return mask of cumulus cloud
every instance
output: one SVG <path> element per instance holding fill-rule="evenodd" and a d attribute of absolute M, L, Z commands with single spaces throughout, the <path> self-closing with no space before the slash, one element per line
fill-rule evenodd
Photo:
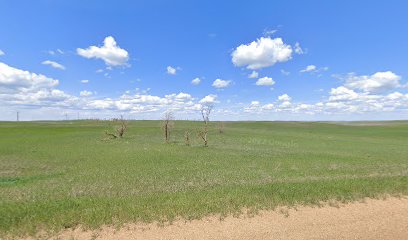
<path fill-rule="evenodd" d="M 317 67 L 314 65 L 309 65 L 304 69 L 300 70 L 300 72 L 312 72 L 316 71 Z"/>
<path fill-rule="evenodd" d="M 202 104 L 209 103 L 215 103 L 217 98 L 217 95 L 209 94 L 211 95 L 208 95 L 203 98 L 198 102 Z"/>
<path fill-rule="evenodd" d="M 262 109 L 265 110 L 270 110 L 274 109 L 275 105 L 272 103 L 268 103 L 270 104 L 266 104 L 262 106 Z"/>
<path fill-rule="evenodd" d="M 14 91 L 21 90 L 28 91 L 37 90 L 41 88 L 50 88 L 58 85 L 59 81 L 45 76 L 41 74 L 32 73 L 28 71 L 21 70 L 10 66 L 4 63 L 0 62 L 0 91 Z"/>
<path fill-rule="evenodd" d="M 92 115 L 92 113 L 111 113 L 113 117 L 122 112 L 133 113 L 150 113 L 159 112 L 165 110 L 179 111 L 184 114 L 190 114 L 200 109 L 202 103 L 216 103 L 217 95 L 208 95 L 201 99 L 196 99 L 188 93 L 183 92 L 168 94 L 164 96 L 157 96 L 148 94 L 149 89 L 141 91 L 137 90 L 135 94 L 131 94 L 131 91 L 127 91 L 122 95 L 118 97 L 106 98 L 88 98 L 95 94 L 86 90 L 80 92 L 78 97 L 68 94 L 61 90 L 57 89 L 58 81 L 43 75 L 21 70 L 0 62 L 0 106 L 6 108 L 15 109 L 16 106 L 24 106 L 25 109 L 37 110 L 48 109 L 47 111 L 59 112 L 72 111 L 85 111 Z"/>
<path fill-rule="evenodd" d="M 127 66 L 128 64 L 127 62 L 129 58 L 128 52 L 124 49 L 120 48 L 117 44 L 115 40 L 112 36 L 109 36 L 104 39 L 104 43 L 102 47 L 95 46 L 91 46 L 85 49 L 77 48 L 77 54 L 88 59 L 92 58 L 101 59 L 105 62 L 106 65 L 111 66 Z"/>
<path fill-rule="evenodd" d="M 38 107 L 48 106 L 71 107 L 74 105 L 74 101 L 76 101 L 75 97 L 65 93 L 64 91 L 57 89 L 52 89 L 45 88 L 35 91 L 26 92 L 22 91 L 12 94 L 0 93 L 0 102 L 3 102 L 3 104 L 14 105 L 35 106 Z"/>
<path fill-rule="evenodd" d="M 395 91 L 387 94 L 369 92 L 364 89 L 352 89 L 346 86 L 339 86 L 328 91 L 329 96 L 320 101 L 313 103 L 292 102 L 292 98 L 286 94 L 280 95 L 275 102 L 265 104 L 263 106 L 251 103 L 248 107 L 244 107 L 244 112 L 253 112 L 259 114 L 270 112 L 282 112 L 290 114 L 299 114 L 314 115 L 322 117 L 323 115 L 332 116 L 346 114 L 358 114 L 361 116 L 364 114 L 381 113 L 382 115 L 388 113 L 408 113 L 408 94 Z"/>
<path fill-rule="evenodd" d="M 191 82 L 191 84 L 195 85 L 199 85 L 201 83 L 201 79 L 199 78 L 194 78 Z"/>
<path fill-rule="evenodd" d="M 231 81 L 229 80 L 216 79 L 213 83 L 212 86 L 216 88 L 224 88 L 228 87 L 231 83 Z"/>
<path fill-rule="evenodd" d="M 177 69 L 171 66 L 168 66 L 167 69 L 167 74 L 174 75 L 176 74 L 177 70 Z"/>
<path fill-rule="evenodd" d="M 44 65 L 48 65 L 54 68 L 60 69 L 61 70 L 65 70 L 65 66 L 54 61 L 46 60 L 47 61 L 43 61 L 42 64 Z"/>
<path fill-rule="evenodd" d="M 5 54 L 0 48 L 0 56 L 5 55 Z"/>
<path fill-rule="evenodd" d="M 85 84 L 89 83 L 89 80 L 81 80 L 81 83 Z"/>
<path fill-rule="evenodd" d="M 58 80 L 53 79 L 41 74 L 34 73 L 16 68 L 0 62 L 0 105 L 5 106 L 14 105 L 35 106 L 39 107 L 48 106 L 53 106 L 64 107 L 73 106 L 77 98 L 68 94 L 61 90 L 54 88 L 59 84 Z"/>
<path fill-rule="evenodd" d="M 89 91 L 85 90 L 80 92 L 80 96 L 85 97 L 87 97 L 93 95 L 93 93 Z"/>
<path fill-rule="evenodd" d="M 156 96 L 144 93 L 130 94 L 130 91 L 125 92 L 127 93 L 115 99 L 109 98 L 101 99 L 97 99 L 91 100 L 87 102 L 85 108 L 99 110 L 127 111 L 131 113 L 138 113 L 155 112 L 164 110 L 164 109 L 176 111 L 184 111 L 199 110 L 199 104 L 195 100 L 190 94 L 181 92 L 177 94 L 176 93 L 165 95 L 164 97 Z"/>
<path fill-rule="evenodd" d="M 232 56 L 232 61 L 234 65 L 240 67 L 245 66 L 249 69 L 255 70 L 271 66 L 278 62 L 285 62 L 292 58 L 292 47 L 289 45 L 284 43 L 281 38 L 262 37 L 248 44 L 243 44 L 239 46 L 233 51 Z"/>
<path fill-rule="evenodd" d="M 284 101 L 285 102 L 291 101 L 291 97 L 287 94 L 283 94 L 283 95 L 278 96 L 278 100 L 280 101 Z"/>
<path fill-rule="evenodd" d="M 349 74 L 345 79 L 345 86 L 352 89 L 358 89 L 370 93 L 379 93 L 386 92 L 395 88 L 401 87 L 400 81 L 401 77 L 390 71 L 384 72 L 378 72 L 368 76 L 367 75 L 357 76 L 353 74 Z"/>
<path fill-rule="evenodd" d="M 349 100 L 353 100 L 357 99 L 359 95 L 354 91 L 343 86 L 339 86 L 341 87 L 333 88 L 330 91 L 330 95 L 329 100 L 332 101 L 340 101 Z"/>
<path fill-rule="evenodd" d="M 249 74 L 248 77 L 249 78 L 258 78 L 259 75 L 258 72 L 254 71 L 251 71 L 253 72 Z"/>
<path fill-rule="evenodd" d="M 272 78 L 268 77 L 262 77 L 264 78 L 259 78 L 256 83 L 256 85 L 261 86 L 271 86 L 275 84 L 275 82 Z"/>

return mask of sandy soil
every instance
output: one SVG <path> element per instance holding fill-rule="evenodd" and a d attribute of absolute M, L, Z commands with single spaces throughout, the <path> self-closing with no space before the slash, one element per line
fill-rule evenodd
<path fill-rule="evenodd" d="M 249 239 L 253 240 L 264 239 L 374 239 L 389 240 L 408 239 L 408 198 L 388 198 L 384 200 L 367 199 L 362 202 L 339 205 L 332 204 L 322 207 L 299 207 L 295 209 L 279 208 L 274 211 L 264 211 L 253 217 L 242 217 L 238 218 L 228 217 L 221 221 L 216 217 L 211 217 L 201 220 L 187 221 L 179 221 L 167 226 L 161 227 L 156 224 L 130 224 L 121 229 L 117 230 L 110 227 L 104 227 L 97 231 L 67 230 L 59 234 L 56 239 L 139 239 L 147 240 L 152 239 Z"/>

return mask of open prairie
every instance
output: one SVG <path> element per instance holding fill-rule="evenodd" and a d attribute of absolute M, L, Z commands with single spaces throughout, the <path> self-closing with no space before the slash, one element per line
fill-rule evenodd
<path fill-rule="evenodd" d="M 130 121 L 128 131 L 122 139 L 107 140 L 104 131 L 112 129 L 112 121 L 63 121 L 59 122 L 0 122 L 0 235 L 19 235 L 32 234 L 42 231 L 56 232 L 66 228 L 95 228 L 104 225 L 120 226 L 125 223 L 150 222 L 169 222 L 179 219 L 198 219 L 216 214 L 222 217 L 237 216 L 244 210 L 250 214 L 283 206 L 304 205 L 317 205 L 323 202 L 338 201 L 342 202 L 387 196 L 403 196 L 408 194 L 408 121 L 384 122 L 377 124 L 346 124 L 319 122 L 225 122 L 224 134 L 218 131 L 219 122 L 211 122 L 208 147 L 204 147 L 196 135 L 196 129 L 202 126 L 202 122 L 176 121 L 168 144 L 164 143 L 159 121 Z M 191 146 L 184 145 L 184 134 L 186 130 L 191 130 Z"/>

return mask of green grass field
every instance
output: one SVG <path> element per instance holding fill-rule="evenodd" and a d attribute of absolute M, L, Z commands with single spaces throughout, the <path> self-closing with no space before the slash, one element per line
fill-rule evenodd
<path fill-rule="evenodd" d="M 270 209 L 280 205 L 313 204 L 330 200 L 349 201 L 369 197 L 378 197 L 386 195 L 408 195 L 408 122 L 358 123 L 276 122 L 226 122 L 225 133 L 221 134 L 216 129 L 217 123 L 213 122 L 209 138 L 209 147 L 204 147 L 197 137 L 192 133 L 192 146 L 185 146 L 183 136 L 186 129 L 194 130 L 201 126 L 201 122 L 176 121 L 171 143 L 164 144 L 159 121 L 132 121 L 124 138 L 106 141 L 103 130 L 111 128 L 106 121 L 71 121 L 67 122 L 0 122 L 0 235 L 9 234 L 15 235 L 32 234 L 40 230 L 55 231 L 80 225 L 93 228 L 105 224 L 119 225 L 123 223 L 137 221 L 170 221 L 177 218 L 194 219 L 215 213 L 223 215 L 237 214 L 243 209 L 253 210 Z"/>

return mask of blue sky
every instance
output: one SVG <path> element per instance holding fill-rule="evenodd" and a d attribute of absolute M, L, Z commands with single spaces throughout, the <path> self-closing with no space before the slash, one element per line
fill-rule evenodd
<path fill-rule="evenodd" d="M 178 119 L 198 119 L 201 104 L 214 104 L 213 119 L 234 120 L 359 120 L 408 119 L 408 32 L 406 27 L 408 3 L 404 1 L 112 1 L 14 1 L 3 0 L 0 4 L 0 120 L 14 120 L 18 110 L 23 120 L 78 118 L 107 118 L 122 115 L 136 119 L 160 119 L 164 111 L 173 111 Z"/>

